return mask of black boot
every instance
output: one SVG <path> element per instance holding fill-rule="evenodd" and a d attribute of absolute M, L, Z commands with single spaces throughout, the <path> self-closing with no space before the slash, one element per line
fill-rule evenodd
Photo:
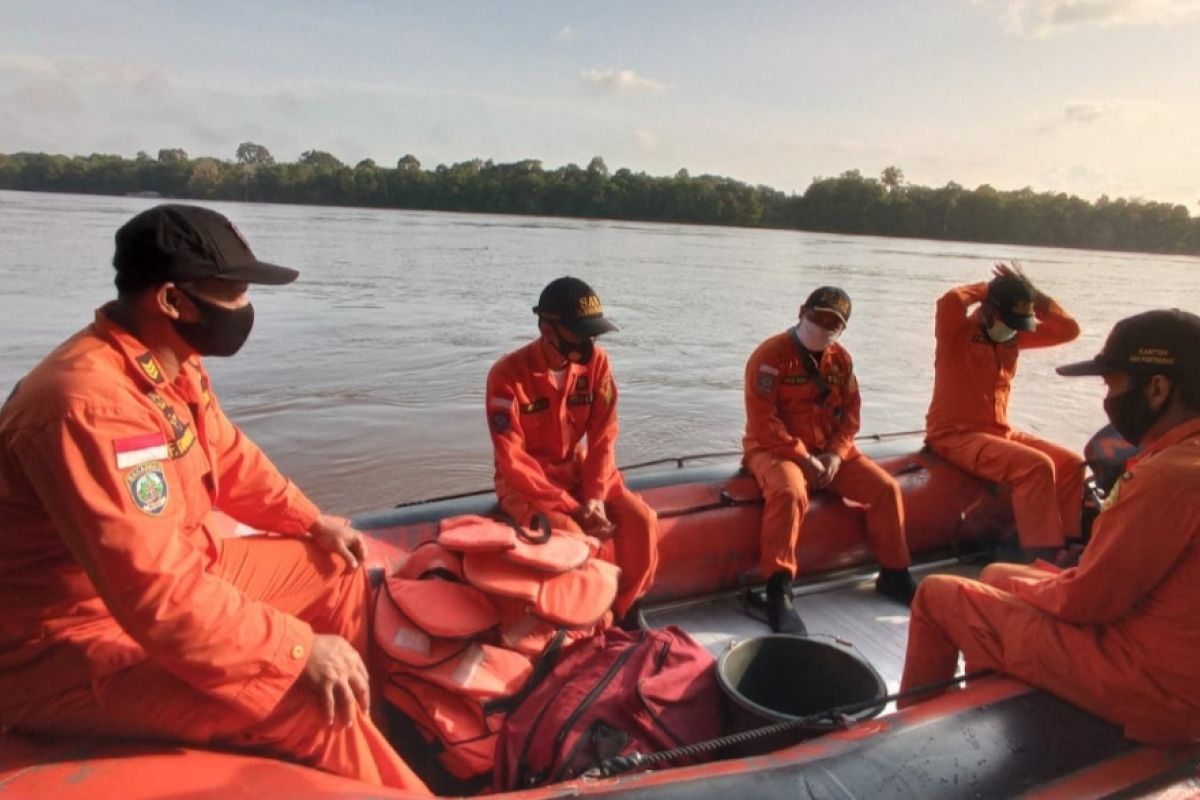
<path fill-rule="evenodd" d="M 908 569 L 881 569 L 875 583 L 875 591 L 881 595 L 910 606 L 916 591 L 917 585 Z"/>
<path fill-rule="evenodd" d="M 616 623 L 616 626 L 628 632 L 635 633 L 641 630 L 649 630 L 650 626 L 644 614 L 641 600 L 636 601 Z"/>
<path fill-rule="evenodd" d="M 781 571 L 771 575 L 767 585 L 767 617 L 773 632 L 802 635 L 807 635 L 806 626 L 794 608 L 790 574 Z"/>

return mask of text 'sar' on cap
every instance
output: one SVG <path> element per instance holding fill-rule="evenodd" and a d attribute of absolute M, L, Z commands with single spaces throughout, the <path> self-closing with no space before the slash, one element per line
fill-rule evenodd
<path fill-rule="evenodd" d="M 289 284 L 297 278 L 298 271 L 258 260 L 246 240 L 229 219 L 217 212 L 203 207 L 183 204 L 162 204 L 140 212 L 119 228 L 115 236 L 116 247 L 112 265 L 118 273 L 118 281 L 141 285 L 214 279 L 273 285 Z"/>
<path fill-rule="evenodd" d="M 597 336 L 604 333 L 619 330 L 616 325 L 604 317 L 603 308 L 599 298 L 587 283 L 575 277 L 565 276 L 551 281 L 543 290 L 533 311 L 541 318 L 561 324 L 577 336 Z"/>

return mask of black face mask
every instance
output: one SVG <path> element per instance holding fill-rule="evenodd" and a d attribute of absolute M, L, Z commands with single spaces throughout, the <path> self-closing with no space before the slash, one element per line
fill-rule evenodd
<path fill-rule="evenodd" d="M 581 341 L 572 343 L 565 340 L 556 328 L 552 343 L 555 349 L 571 362 L 581 364 L 588 364 L 594 355 L 594 341 L 589 337 L 583 337 Z"/>
<path fill-rule="evenodd" d="M 198 354 L 205 356 L 231 356 L 243 346 L 253 326 L 254 318 L 253 306 L 248 303 L 240 308 L 232 309 L 217 305 L 181 289 L 196 306 L 200 313 L 200 319 L 196 322 L 173 321 L 176 331 Z"/>
<path fill-rule="evenodd" d="M 1138 445 L 1147 432 L 1165 412 L 1170 403 L 1170 395 L 1159 411 L 1154 411 L 1145 395 L 1144 390 L 1149 382 L 1148 378 L 1139 378 L 1130 388 L 1118 395 L 1105 398 L 1103 404 L 1108 419 L 1119 434 L 1134 446 Z"/>

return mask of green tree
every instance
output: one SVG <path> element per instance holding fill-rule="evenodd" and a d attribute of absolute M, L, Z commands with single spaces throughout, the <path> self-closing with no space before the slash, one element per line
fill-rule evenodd
<path fill-rule="evenodd" d="M 322 172 L 333 172 L 344 167 L 343 163 L 331 154 L 325 151 L 317 150 L 309 150 L 302 153 L 299 160 L 300 163 L 309 165 Z"/>
<path fill-rule="evenodd" d="M 195 161 L 191 172 L 191 176 L 188 185 L 189 191 L 200 197 L 209 197 L 212 191 L 219 181 L 221 176 L 220 166 L 216 160 L 209 158 L 200 158 Z"/>
<path fill-rule="evenodd" d="M 904 176 L 903 172 L 900 168 L 893 166 L 888 166 L 881 172 L 880 182 L 891 194 L 897 191 L 904 185 Z"/>
<path fill-rule="evenodd" d="M 262 165 L 271 165 L 275 164 L 275 159 L 265 146 L 249 141 L 240 144 L 236 150 L 236 159 L 239 164 Z"/>

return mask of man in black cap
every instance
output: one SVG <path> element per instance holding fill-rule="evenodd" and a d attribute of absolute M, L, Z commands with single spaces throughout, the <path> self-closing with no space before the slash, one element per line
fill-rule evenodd
<path fill-rule="evenodd" d="M 767 611 L 769 624 L 775 632 L 804 633 L 807 629 L 793 606 L 791 582 L 797 573 L 797 546 L 811 488 L 826 489 L 867 506 L 865 524 L 868 540 L 882 567 L 875 586 L 880 593 L 908 604 L 915 589 L 905 537 L 903 507 L 899 486 L 893 477 L 858 450 L 854 441 L 859 430 L 861 399 L 849 352 L 837 341 L 850 318 L 851 302 L 847 294 L 838 287 L 821 287 L 813 291 L 801 307 L 798 324 L 760 343 L 746 364 L 744 395 L 748 423 L 743 443 L 745 463 L 761 487 L 765 500 L 761 536 L 761 572 L 767 579 Z"/>
<path fill-rule="evenodd" d="M 617 392 L 605 351 L 594 344 L 595 337 L 618 328 L 604 316 L 599 298 L 583 280 L 564 276 L 547 284 L 533 310 L 538 320 L 539 338 L 496 361 L 487 377 L 486 412 L 495 455 L 495 485 L 501 508 L 522 525 L 531 525 L 534 514 L 541 514 L 556 529 L 580 531 L 611 542 L 621 574 L 613 610 L 623 628 L 646 627 L 638 600 L 650 586 L 657 566 L 657 518 L 652 508 L 626 487 L 615 461 L 614 448 L 618 429 L 616 408 Z"/>
<path fill-rule="evenodd" d="M 1103 409 L 1120 435 L 1142 448 L 1107 499 L 1078 565 L 1062 571 L 1052 567 L 994 564 L 985 569 L 980 582 L 951 576 L 930 576 L 923 581 L 914 599 L 902 691 L 950 678 L 962 651 L 969 670 L 997 669 L 1039 686 L 1123 727 L 1127 737 L 1157 745 L 1189 745 L 1200 741 L 1200 613 L 1200 385 L 1200 316 L 1177 310 L 1158 310 L 1135 315 L 1118 322 L 1095 359 L 1057 369 L 1062 375 L 1100 375 L 1108 386 Z"/>
<path fill-rule="evenodd" d="M 97 310 L 94 322 L 52 352 L 21 381 L 0 411 L 0 727 L 41 732 L 163 739 L 271 752 L 336 773 L 416 791 L 426 790 L 368 718 L 369 684 L 364 660 L 369 587 L 363 567 L 365 539 L 342 519 L 322 514 L 222 412 L 199 357 L 233 355 L 245 342 L 255 318 L 246 294 L 250 283 L 285 285 L 297 278 L 297 271 L 259 261 L 235 227 L 219 213 L 189 205 L 161 205 L 138 214 L 116 232 L 116 300 Z M 229 516 L 279 537 L 222 537 Z"/>
<path fill-rule="evenodd" d="M 1011 385 L 1021 350 L 1068 343 L 1079 335 L 1079 324 L 1051 298 L 1035 288 L 1017 265 L 996 264 L 992 281 L 958 287 L 939 298 L 936 314 L 936 348 L 934 389 L 926 420 L 926 442 L 935 453 L 966 472 L 1009 486 L 1020 545 L 1029 557 L 1062 549 L 1066 538 L 1079 536 L 1082 502 L 1083 458 L 1073 451 L 1010 427 L 1007 414 Z"/>

